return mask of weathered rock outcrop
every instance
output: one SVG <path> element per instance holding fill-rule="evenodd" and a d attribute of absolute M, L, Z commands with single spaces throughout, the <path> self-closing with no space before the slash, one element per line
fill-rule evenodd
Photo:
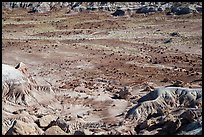
<path fill-rule="evenodd" d="M 169 110 L 167 109 L 172 109 L 176 107 L 187 107 L 187 108 L 191 107 L 195 108 L 196 107 L 201 107 L 202 105 L 202 89 L 193 89 L 174 87 L 167 87 L 165 88 L 159 88 L 149 93 L 138 100 L 138 104 L 132 108 L 128 111 L 127 116 L 128 117 L 133 114 L 136 119 L 145 119 L 150 115 L 155 114 L 153 113 L 158 113 L 161 115 L 165 113 L 163 112 Z"/>
<path fill-rule="evenodd" d="M 3 64 L 2 65 L 2 98 L 9 101 L 19 104 L 29 105 L 27 104 L 30 102 L 32 102 L 32 97 L 34 96 L 31 91 L 32 90 L 34 90 L 33 86 L 35 83 L 34 79 L 27 73 L 27 69 L 23 63 L 19 63 L 15 68 L 9 65 Z"/>
<path fill-rule="evenodd" d="M 147 128 L 151 128 L 148 131 L 152 128 L 157 128 L 162 127 L 162 132 L 166 133 L 167 134 L 175 134 L 179 132 L 188 130 L 186 129 L 188 124 L 191 124 L 196 121 L 199 122 L 203 120 L 199 118 L 202 116 L 202 110 L 200 110 L 202 107 L 202 89 L 192 89 L 176 87 L 163 87 L 161 88 L 155 89 L 155 90 L 142 97 L 138 100 L 138 104 L 130 109 L 127 113 L 126 118 L 130 118 L 132 115 L 132 117 L 136 122 L 139 129 L 142 130 Z M 155 122 L 151 121 L 156 118 Z M 199 125 L 197 129 L 200 129 Z M 159 133 L 158 131 L 158 134 L 162 134 L 161 132 Z M 191 129 L 194 130 L 198 130 L 196 129 Z M 197 134 L 197 132 L 194 133 Z M 174 127 L 172 128 L 169 127 Z M 170 128 L 171 130 L 168 129 Z"/>
<path fill-rule="evenodd" d="M 8 101 L 17 104 L 30 106 L 29 105 L 37 104 L 40 102 L 45 102 L 44 97 L 47 95 L 52 98 L 51 95 L 46 94 L 52 91 L 51 87 L 49 86 L 44 86 L 38 85 L 36 81 L 34 79 L 30 74 L 27 67 L 24 63 L 20 62 L 16 67 L 10 66 L 11 65 L 2 64 L 2 98 L 4 102 Z"/>

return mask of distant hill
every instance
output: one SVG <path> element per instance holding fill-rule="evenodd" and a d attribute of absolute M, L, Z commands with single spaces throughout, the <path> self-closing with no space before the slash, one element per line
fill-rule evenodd
<path fill-rule="evenodd" d="M 113 12 L 119 9 L 119 10 L 130 11 L 138 13 L 142 13 L 159 12 L 165 11 L 174 13 L 178 15 L 182 14 L 186 14 L 194 12 L 201 13 L 202 11 L 202 2 L 2 2 L 2 7 L 5 8 L 12 9 L 10 10 L 17 8 L 23 8 L 28 9 L 29 12 L 34 12 L 43 13 L 51 11 L 55 9 L 67 8 L 70 10 L 72 10 L 80 12 L 86 10 L 93 11 L 98 10 L 105 11 L 109 11 Z"/>

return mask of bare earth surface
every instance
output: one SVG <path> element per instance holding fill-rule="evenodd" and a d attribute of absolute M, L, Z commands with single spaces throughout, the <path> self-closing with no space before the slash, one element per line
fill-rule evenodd
<path fill-rule="evenodd" d="M 139 98 L 149 92 L 148 87 L 153 88 L 175 84 L 178 80 L 183 82 L 181 86 L 191 88 L 202 88 L 202 14 L 192 14 L 177 16 L 172 15 L 168 16 L 163 13 L 157 13 L 149 15 L 136 14 L 132 16 L 114 17 L 107 12 L 95 12 L 73 13 L 65 14 L 64 10 L 44 14 L 36 13 L 27 13 L 26 10 L 19 9 L 14 11 L 3 10 L 2 17 L 3 26 L 2 37 L 2 58 L 3 63 L 14 66 L 20 62 L 25 63 L 28 67 L 29 71 L 39 85 L 51 86 L 56 89 L 51 95 L 42 97 L 44 101 L 41 106 L 32 107 L 20 106 L 15 107 L 16 110 L 26 108 L 26 112 L 37 119 L 49 114 L 58 117 L 69 117 L 73 123 L 80 120 L 86 123 L 94 122 L 105 123 L 109 129 L 114 128 L 117 132 L 121 132 L 131 134 L 129 130 L 129 124 L 120 125 L 124 119 L 124 115 L 128 109 L 132 107 Z M 126 86 L 131 94 L 124 97 L 119 93 Z M 96 129 L 91 132 L 102 134 L 106 130 Z M 9 120 L 16 116 L 16 115 L 5 112 Z M 179 35 L 171 36 L 172 32 L 176 32 Z M 173 38 L 171 42 L 165 43 L 169 38 Z"/>

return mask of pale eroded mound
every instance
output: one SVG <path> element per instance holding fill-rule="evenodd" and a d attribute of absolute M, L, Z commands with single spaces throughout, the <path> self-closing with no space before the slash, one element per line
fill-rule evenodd
<path fill-rule="evenodd" d="M 14 103 L 24 105 L 28 105 L 35 104 L 41 100 L 43 100 L 42 97 L 43 93 L 37 90 L 36 89 L 37 85 L 35 81 L 29 73 L 28 73 L 26 65 L 21 62 L 15 67 L 9 65 L 3 64 L 2 65 L 2 98 L 4 101 L 8 101 Z"/>

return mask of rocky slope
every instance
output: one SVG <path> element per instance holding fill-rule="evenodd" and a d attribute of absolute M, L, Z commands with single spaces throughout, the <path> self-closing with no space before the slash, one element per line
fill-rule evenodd
<path fill-rule="evenodd" d="M 75 104 L 58 95 L 63 92 L 73 98 L 74 96 L 70 94 L 72 92 L 58 88 L 55 92 L 47 90 L 39 90 L 29 79 L 22 70 L 27 68 L 22 69 L 22 62 L 19 68 L 16 68 L 3 64 L 3 87 L 2 85 L 3 93 L 3 134 L 10 135 L 27 135 L 31 134 L 42 135 L 65 135 L 72 134 L 76 135 L 89 134 L 93 135 L 102 134 L 124 134 L 129 131 L 129 134 L 194 134 L 198 135 L 202 133 L 202 89 L 192 89 L 176 87 L 167 87 L 163 88 L 161 87 L 151 91 L 147 95 L 143 96 L 137 100 L 138 104 L 126 111 L 128 96 L 132 96 L 129 89 L 125 87 L 118 92 L 118 96 L 112 97 L 110 93 L 100 92 L 100 89 L 95 89 L 93 86 L 88 88 L 94 88 L 92 92 L 97 93 L 97 96 L 87 96 L 88 90 L 82 86 L 77 86 L 74 90 L 75 92 L 79 92 L 78 96 L 80 99 L 81 103 L 78 103 L 78 110 L 75 105 L 70 111 L 65 109 L 68 105 L 68 109 Z M 94 111 L 103 111 L 104 107 L 108 110 L 104 116 L 107 116 L 116 122 L 110 124 L 108 119 L 100 119 L 103 117 L 94 117 Z M 88 106 L 94 105 L 93 106 L 92 114 L 86 104 L 87 100 L 90 100 Z M 31 104 L 27 102 L 29 98 L 36 101 Z M 103 83 L 102 88 L 107 87 Z M 32 88 L 27 87 L 28 83 Z M 19 85 L 24 88 L 19 89 Z M 68 111 L 71 115 L 66 115 Z M 119 119 L 115 117 L 123 116 Z M 9 95 L 13 95 L 8 97 L 4 94 Z M 44 101 L 45 98 L 50 101 Z M 71 103 L 70 105 L 63 102 Z M 22 81 L 23 77 L 26 81 Z M 73 117 L 74 113 L 77 117 Z M 24 89 L 27 89 L 26 94 Z M 40 94 L 40 97 L 35 95 Z M 23 96 L 23 98 L 18 99 L 18 98 Z M 114 100 L 113 98 L 118 99 L 120 100 Z M 90 117 L 85 115 L 92 115 Z M 30 74 L 27 71 L 26 74 Z M 81 92 L 85 94 L 80 94 Z M 61 113 L 56 113 L 58 111 Z M 7 123 L 13 121 L 9 124 Z"/>

